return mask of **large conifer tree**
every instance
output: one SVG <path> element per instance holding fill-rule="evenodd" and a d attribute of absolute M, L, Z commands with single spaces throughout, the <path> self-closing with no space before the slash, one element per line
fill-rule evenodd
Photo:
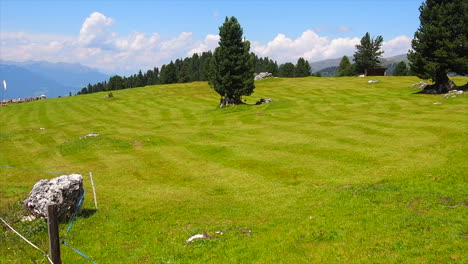
<path fill-rule="evenodd" d="M 375 39 L 371 39 L 370 34 L 367 32 L 361 40 L 360 44 L 356 46 L 357 50 L 354 56 L 354 60 L 356 64 L 356 69 L 359 73 L 363 73 L 366 69 L 378 67 L 380 63 L 380 57 L 384 52 L 380 50 L 383 40 L 382 36 L 378 35 Z"/>
<path fill-rule="evenodd" d="M 215 91 L 221 96 L 220 106 L 224 106 L 230 104 L 242 104 L 242 96 L 252 94 L 255 87 L 254 82 L 254 75 L 253 57 L 249 54 L 250 42 L 243 40 L 243 30 L 235 17 L 226 18 L 224 24 L 219 28 L 220 42 L 214 53 L 212 63 L 213 68 L 213 73 L 210 79 L 210 84 Z"/>
<path fill-rule="evenodd" d="M 444 93 L 455 86 L 448 78 L 447 73 L 452 71 L 461 74 L 468 74 L 468 1 L 464 0 L 426 0 L 420 7 L 420 25 L 415 34 L 412 44 L 412 49 L 407 56 L 411 63 L 410 65 L 411 71 L 421 78 L 426 79 L 430 79 L 436 84 L 425 87 L 425 91 L 429 93 Z"/>

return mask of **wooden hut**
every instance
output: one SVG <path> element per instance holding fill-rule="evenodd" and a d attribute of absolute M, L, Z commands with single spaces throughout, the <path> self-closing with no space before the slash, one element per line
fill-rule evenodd
<path fill-rule="evenodd" d="M 364 75 L 367 76 L 386 76 L 386 68 L 368 68 L 370 69 L 365 69 L 365 71 Z"/>

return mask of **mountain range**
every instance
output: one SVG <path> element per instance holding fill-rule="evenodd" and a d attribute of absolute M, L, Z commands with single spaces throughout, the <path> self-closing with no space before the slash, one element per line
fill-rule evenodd
<path fill-rule="evenodd" d="M 7 99 L 33 97 L 43 94 L 49 98 L 54 97 L 64 96 L 70 93 L 75 94 L 89 83 L 93 84 L 99 82 L 108 80 L 110 76 L 97 70 L 80 64 L 64 63 L 53 63 L 41 61 L 13 62 L 14 61 L 0 61 L 0 79 L 7 81 L 7 89 L 4 93 L 4 98 Z"/>
<path fill-rule="evenodd" d="M 342 59 L 342 57 L 339 58 L 322 60 L 321 61 L 311 62 L 310 64 L 312 68 L 312 72 L 314 73 L 330 67 L 338 67 Z M 405 54 L 400 54 L 402 55 L 398 55 L 386 58 L 382 58 L 382 65 L 388 65 L 393 63 L 397 63 L 401 61 L 406 61 L 404 62 L 408 63 L 407 55 Z M 347 55 L 351 62 L 353 60 L 353 56 L 351 55 Z"/>

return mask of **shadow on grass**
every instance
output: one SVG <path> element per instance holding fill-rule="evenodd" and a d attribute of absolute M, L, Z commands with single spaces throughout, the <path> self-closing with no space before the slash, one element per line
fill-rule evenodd
<path fill-rule="evenodd" d="M 80 217 L 87 218 L 88 218 L 93 215 L 97 212 L 97 209 L 82 209 L 78 216 Z"/>

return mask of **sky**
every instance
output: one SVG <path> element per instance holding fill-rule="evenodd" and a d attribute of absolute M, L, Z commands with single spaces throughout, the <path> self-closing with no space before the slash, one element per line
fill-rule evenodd
<path fill-rule="evenodd" d="M 79 63 L 109 74 L 131 74 L 160 66 L 178 58 L 184 58 L 193 54 L 215 49 L 219 40 L 219 28 L 226 17 L 235 16 L 244 30 L 244 35 L 251 43 L 251 51 L 262 57 L 268 57 L 280 63 L 295 62 L 300 56 L 312 62 L 352 55 L 361 38 L 368 32 L 374 37 L 381 35 L 384 40 L 382 48 L 385 58 L 405 53 L 410 49 L 413 36 L 419 25 L 419 8 L 422 0 L 304 0 L 282 1 L 278 0 L 262 1 L 232 0 L 228 1 L 198 0 L 175 1 L 125 0 L 52 0 L 0 0 L 0 61 L 41 61 Z"/>

